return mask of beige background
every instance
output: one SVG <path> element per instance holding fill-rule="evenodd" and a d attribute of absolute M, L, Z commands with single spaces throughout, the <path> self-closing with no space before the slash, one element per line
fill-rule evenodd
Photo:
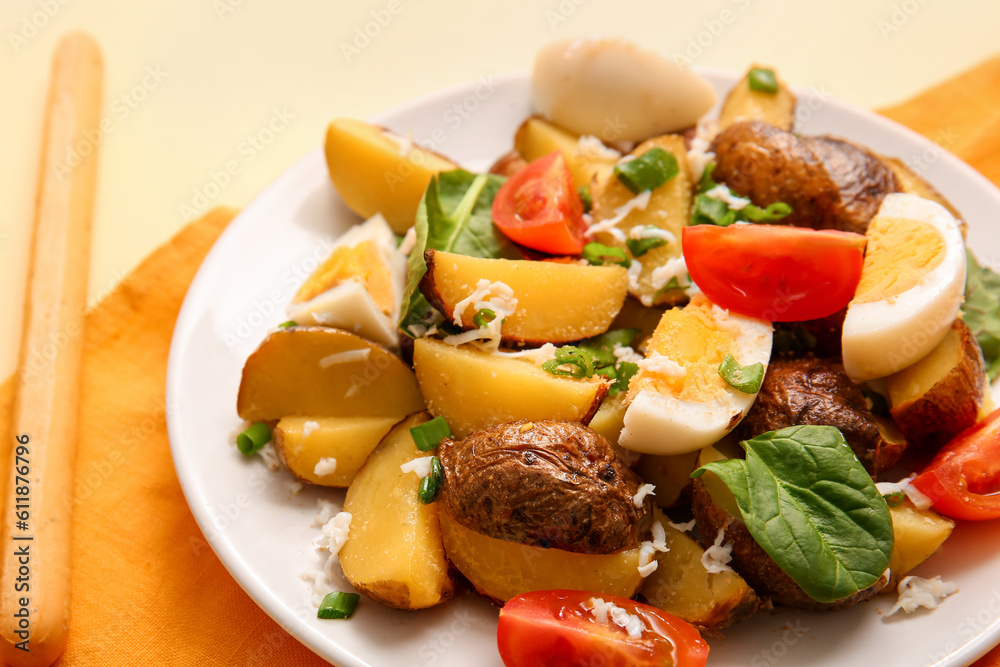
<path fill-rule="evenodd" d="M 75 28 L 89 31 L 102 45 L 106 63 L 104 116 L 112 122 L 111 132 L 101 139 L 99 188 L 95 213 L 90 291 L 92 301 L 107 293 L 141 258 L 192 218 L 216 204 L 243 205 L 293 161 L 321 142 L 325 125 L 332 116 L 365 116 L 418 94 L 482 75 L 529 67 L 535 49 L 547 40 L 596 32 L 625 35 L 667 54 L 689 55 L 696 64 L 742 69 L 752 60 L 774 63 L 791 82 L 817 88 L 867 108 L 893 103 L 999 52 L 1000 2 L 967 0 L 841 0 L 837 1 L 737 0 L 614 2 L 610 0 L 339 0 L 274 2 L 266 0 L 172 0 L 168 2 L 96 0 L 4 0 L 0 8 L 0 87 L 4 97 L 0 147 L 0 376 L 14 370 L 27 263 L 42 115 L 51 53 L 60 35 Z M 239 173 L 227 180 L 218 173 L 235 160 Z"/>

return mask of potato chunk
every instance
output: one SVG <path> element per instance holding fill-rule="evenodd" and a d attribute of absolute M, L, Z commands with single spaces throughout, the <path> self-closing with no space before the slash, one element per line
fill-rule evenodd
<path fill-rule="evenodd" d="M 656 553 L 657 568 L 644 582 L 640 590 L 649 603 L 661 609 L 701 628 L 724 628 L 752 615 L 763 604 L 752 588 L 736 572 L 709 573 L 701 562 L 704 550 L 696 541 L 683 532 L 672 527 L 663 513 L 655 509 L 654 518 L 663 526 L 669 551 Z"/>
<path fill-rule="evenodd" d="M 452 320 L 456 306 L 475 292 L 479 281 L 502 282 L 511 288 L 517 301 L 516 310 L 502 326 L 503 341 L 538 343 L 550 342 L 558 344 L 587 338 L 607 331 L 625 300 L 628 282 L 626 270 L 619 266 L 597 266 L 525 260 L 485 259 L 428 249 L 425 254 L 427 271 L 421 282 L 421 290 L 431 303 Z M 471 305 L 461 313 L 464 328 L 474 328 L 475 308 Z"/>
<path fill-rule="evenodd" d="M 336 487 L 348 487 L 369 455 L 393 426 L 405 415 L 398 417 L 286 417 L 280 420 L 274 430 L 275 448 L 279 457 L 290 471 L 300 480 L 317 485 Z M 326 461 L 326 467 L 334 467 L 333 472 L 323 472 L 324 465 L 318 465 L 324 459 L 333 459 L 333 465 Z"/>
<path fill-rule="evenodd" d="M 495 603 L 500 604 L 521 593 L 538 590 L 565 589 L 592 591 L 597 594 L 614 595 L 628 598 L 634 595 L 642 580 L 638 572 L 639 547 L 611 554 L 580 554 L 557 549 L 525 545 L 489 537 L 465 527 L 442 511 L 440 517 L 441 532 L 448 558 L 463 575 L 474 585 L 478 592 Z"/>
<path fill-rule="evenodd" d="M 401 234 L 414 225 L 417 207 L 432 176 L 437 173 L 458 168 L 456 164 L 441 155 L 415 145 L 404 156 L 399 142 L 387 136 L 383 128 L 359 120 L 342 118 L 331 121 L 326 135 L 325 152 L 330 177 L 340 196 L 351 210 L 366 219 L 381 212 L 395 233 Z"/>
<path fill-rule="evenodd" d="M 578 135 L 562 128 L 540 117 L 535 116 L 527 119 L 517 130 L 514 141 L 515 149 L 526 161 L 530 162 L 558 150 L 563 153 L 572 174 L 575 186 L 579 188 L 590 184 L 596 179 L 601 179 L 611 172 L 616 161 L 614 153 L 601 151 L 599 145 L 588 151 L 586 147 L 581 149 Z"/>
<path fill-rule="evenodd" d="M 418 499 L 419 480 L 416 474 L 402 472 L 401 465 L 427 454 L 416 449 L 409 429 L 430 420 L 428 413 L 416 413 L 399 422 L 387 435 L 367 460 L 347 492 L 343 511 L 352 514 L 349 536 L 338 557 L 346 577 L 359 591 L 383 604 L 400 609 L 420 609 L 438 604 L 451 597 L 454 589 L 442 543 L 437 504 L 422 505 Z"/>
<path fill-rule="evenodd" d="M 247 360 L 244 366 L 237 402 L 238 416 L 247 421 L 277 420 L 287 416 L 332 417 L 397 417 L 425 408 L 414 374 L 400 359 L 382 347 L 346 331 L 322 327 L 293 327 L 272 332 Z"/>
<path fill-rule="evenodd" d="M 553 419 L 589 423 L 607 392 L 608 384 L 602 377 L 576 379 L 552 375 L 528 360 L 500 356 L 469 348 L 459 348 L 428 337 L 415 340 L 413 359 L 417 379 L 427 401 L 428 410 L 436 416 L 443 416 L 456 437 L 462 438 L 477 430 L 519 419 Z"/>
<path fill-rule="evenodd" d="M 719 117 L 719 128 L 723 130 L 736 122 L 743 120 L 759 120 L 788 131 L 793 128 L 796 99 L 785 82 L 776 76 L 779 89 L 775 94 L 751 89 L 748 81 L 749 71 L 731 90 L 723 104 Z M 765 67 L 761 65 L 752 65 L 753 69 Z"/>
<path fill-rule="evenodd" d="M 976 422 L 987 390 L 982 352 L 976 340 L 962 320 L 957 319 L 939 344 L 923 359 L 885 379 L 889 395 L 892 416 L 909 442 L 917 444 L 942 444 L 958 433 Z"/>
<path fill-rule="evenodd" d="M 890 563 L 891 577 L 889 588 L 895 589 L 901 579 L 932 555 L 950 535 L 955 525 L 953 521 L 939 515 L 931 509 L 921 510 L 917 509 L 908 498 L 889 511 L 893 521 L 894 545 Z"/>

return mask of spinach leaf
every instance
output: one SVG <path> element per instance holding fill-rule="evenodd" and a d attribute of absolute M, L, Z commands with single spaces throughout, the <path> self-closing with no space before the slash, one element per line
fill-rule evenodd
<path fill-rule="evenodd" d="M 775 202 L 765 208 L 761 208 L 753 204 L 746 204 L 742 209 L 732 209 L 723 201 L 709 197 L 706 193 L 720 186 L 712 177 L 716 164 L 710 162 L 705 168 L 699 183 L 698 190 L 692 210 L 691 225 L 706 224 L 713 224 L 719 226 L 728 226 L 737 222 L 749 222 L 762 223 L 775 222 L 781 220 L 792 212 L 791 206 L 783 202 Z"/>
<path fill-rule="evenodd" d="M 965 301 L 962 307 L 962 318 L 977 340 L 982 350 L 990 380 L 994 380 L 1000 372 L 1000 275 L 987 266 L 980 266 L 971 252 L 967 251 L 967 275 L 965 295 Z"/>
<path fill-rule="evenodd" d="M 756 541 L 805 592 L 819 602 L 835 602 L 875 584 L 888 567 L 893 545 L 893 527 L 887 505 L 870 477 L 849 447 L 838 429 L 830 426 L 793 426 L 761 435 L 741 443 L 747 454 L 746 459 L 732 459 L 710 463 L 691 473 L 696 478 L 708 470 L 718 475 L 734 494 L 745 524 Z"/>
<path fill-rule="evenodd" d="M 412 325 L 427 325 L 435 312 L 419 289 L 420 280 L 426 272 L 425 250 L 432 249 L 477 257 L 519 259 L 523 257 L 521 252 L 494 227 L 492 220 L 492 202 L 504 179 L 495 175 L 477 175 L 461 170 L 452 170 L 433 177 L 418 208 L 415 225 L 416 241 L 408 261 L 407 283 L 402 299 L 403 311 L 398 328 L 405 334 L 413 338 Z"/>

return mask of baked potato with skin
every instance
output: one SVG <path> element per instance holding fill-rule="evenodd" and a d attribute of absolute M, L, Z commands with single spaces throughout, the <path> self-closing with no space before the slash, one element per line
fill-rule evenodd
<path fill-rule="evenodd" d="M 833 610 L 845 608 L 872 597 L 885 588 L 889 578 L 884 576 L 872 586 L 846 598 L 832 603 L 821 603 L 810 597 L 785 573 L 754 539 L 741 519 L 731 514 L 714 502 L 702 477 L 694 480 L 692 504 L 700 534 L 702 546 L 707 548 L 713 544 L 720 529 L 725 531 L 724 544 L 732 543 L 732 560 L 729 564 L 758 594 L 777 604 L 808 610 Z M 703 477 L 714 474 L 707 471 Z"/>
<path fill-rule="evenodd" d="M 796 425 L 829 425 L 839 428 L 848 444 L 872 476 L 895 465 L 903 453 L 903 448 L 897 443 L 890 443 L 883 438 L 861 391 L 838 366 L 829 361 L 814 357 L 804 357 L 795 359 L 774 359 L 768 367 L 755 403 L 737 429 L 740 439 L 749 439 L 766 432 Z"/>
<path fill-rule="evenodd" d="M 776 94 L 751 89 L 748 80 L 749 72 L 731 89 L 722 106 L 719 116 L 719 128 L 724 129 L 736 122 L 747 120 L 758 120 L 766 122 L 787 131 L 791 131 L 794 122 L 796 98 L 789 88 L 772 67 L 755 64 L 751 68 L 759 68 L 770 69 L 775 72 L 778 88 Z"/>
<path fill-rule="evenodd" d="M 651 498 L 647 496 L 638 508 L 632 500 L 644 482 L 621 461 L 606 439 L 580 424 L 547 420 L 533 421 L 522 420 L 503 424 L 475 432 L 462 440 L 444 439 L 439 446 L 439 456 L 446 475 L 437 501 L 451 517 L 469 529 L 491 537 L 521 544 L 555 548 L 583 554 L 611 554 L 637 546 L 650 523 Z"/>
<path fill-rule="evenodd" d="M 985 376 L 983 355 L 980 346 L 965 323 L 959 318 L 937 346 L 925 357 L 916 363 L 886 378 L 891 413 L 899 428 L 910 442 L 916 445 L 941 445 L 963 430 L 976 423 L 988 387 Z"/>
<path fill-rule="evenodd" d="M 827 172 L 839 190 L 840 202 L 836 205 L 834 213 L 836 220 L 834 228 L 863 234 L 872 218 L 876 215 L 883 199 L 887 194 L 902 191 L 892 170 L 877 156 L 868 149 L 845 140 L 828 136 L 802 137 L 802 141 L 821 160 Z"/>

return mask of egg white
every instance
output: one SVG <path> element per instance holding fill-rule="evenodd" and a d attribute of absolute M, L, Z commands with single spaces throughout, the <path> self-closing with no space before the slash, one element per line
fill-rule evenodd
<path fill-rule="evenodd" d="M 950 213 L 938 203 L 908 194 L 889 194 L 883 201 L 876 217 L 901 218 L 924 222 L 938 230 L 944 241 L 944 256 L 941 262 L 916 285 L 899 295 L 876 301 L 849 304 L 843 328 L 842 353 L 845 370 L 850 377 L 860 381 L 887 376 L 911 365 L 927 355 L 941 340 L 957 317 L 963 300 L 966 276 L 966 260 L 964 240 L 958 223 Z"/>
<path fill-rule="evenodd" d="M 286 311 L 290 319 L 301 325 L 320 325 L 340 328 L 357 334 L 393 349 L 398 347 L 396 324 L 399 318 L 406 271 L 406 258 L 396 248 L 395 237 L 387 222 L 379 213 L 349 230 L 338 239 L 330 253 L 341 247 L 351 247 L 372 239 L 377 244 L 380 259 L 389 267 L 393 288 L 393 312 L 387 317 L 376 304 L 359 279 L 348 279 L 304 302 L 290 304 Z"/>
<path fill-rule="evenodd" d="M 682 454 L 703 448 L 716 442 L 737 425 L 747 413 L 755 400 L 757 394 L 746 394 L 726 384 L 716 397 L 706 402 L 684 401 L 649 387 L 639 390 L 626 410 L 619 444 L 628 449 L 644 453 L 664 455 Z M 727 314 L 723 309 L 713 308 L 712 312 L 717 328 L 730 331 L 734 339 L 734 348 L 727 351 L 744 366 L 760 362 L 766 369 L 770 356 L 772 344 L 772 328 L 771 323 L 734 314 Z"/>

